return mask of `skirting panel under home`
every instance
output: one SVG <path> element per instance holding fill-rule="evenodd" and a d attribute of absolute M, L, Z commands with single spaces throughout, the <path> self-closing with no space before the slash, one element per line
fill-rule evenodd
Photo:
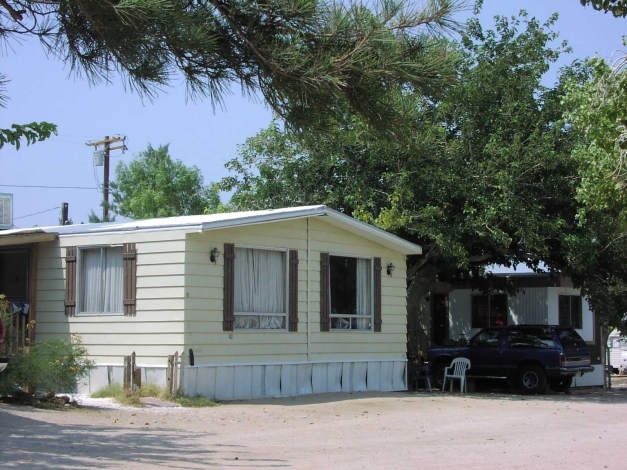
<path fill-rule="evenodd" d="M 189 396 L 204 396 L 221 400 L 232 400 L 258 398 L 283 397 L 334 392 L 381 391 L 394 391 L 407 390 L 407 361 L 402 360 L 386 360 L 330 362 L 285 363 L 281 364 L 213 365 L 184 366 L 182 381 L 184 393 Z"/>

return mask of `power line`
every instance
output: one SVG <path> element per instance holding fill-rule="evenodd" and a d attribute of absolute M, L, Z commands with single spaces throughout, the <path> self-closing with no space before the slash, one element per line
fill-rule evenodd
<path fill-rule="evenodd" d="M 53 189 L 69 189 L 92 190 L 96 190 L 100 188 L 93 187 L 71 186 L 57 186 L 35 185 L 18 185 L 0 184 L 0 187 L 24 188 L 30 188 Z"/>
<path fill-rule="evenodd" d="M 38 212 L 22 216 L 14 218 L 12 219 L 15 220 L 21 219 L 48 212 L 55 210 L 60 209 L 60 206 Z"/>

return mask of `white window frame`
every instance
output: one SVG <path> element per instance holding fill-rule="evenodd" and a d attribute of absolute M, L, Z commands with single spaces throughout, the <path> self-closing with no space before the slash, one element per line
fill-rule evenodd
<path fill-rule="evenodd" d="M 88 250 L 114 248 L 123 248 L 123 245 L 119 244 L 115 245 L 93 245 L 77 246 L 76 264 L 76 312 L 75 316 L 83 316 L 87 317 L 92 316 L 124 316 L 124 311 L 120 312 L 83 312 L 82 309 L 82 301 L 81 301 L 83 289 L 83 278 L 82 274 L 83 272 L 82 265 L 83 251 Z M 122 302 L 124 297 L 123 288 L 122 290 Z M 124 263 L 122 268 L 124 271 Z M 123 252 L 122 254 L 122 261 L 123 259 Z"/>
<path fill-rule="evenodd" d="M 234 331 L 241 332 L 253 332 L 257 333 L 262 332 L 287 332 L 288 330 L 289 319 L 288 315 L 289 305 L 289 257 L 288 255 L 289 249 L 285 248 L 270 247 L 251 245 L 235 244 L 234 249 L 240 248 L 258 250 L 262 250 L 282 252 L 284 255 L 284 282 L 285 286 L 284 291 L 284 299 L 285 313 L 276 313 L 234 312 L 234 316 L 259 316 L 259 324 L 261 323 L 260 316 L 280 316 L 284 317 L 284 328 L 277 328 L 273 329 L 269 328 L 236 328 L 234 325 Z M 233 285 L 234 293 L 238 288 L 235 278 Z"/>
<path fill-rule="evenodd" d="M 331 293 L 331 285 L 329 285 L 329 320 L 330 318 L 329 329 L 330 332 L 352 332 L 361 333 L 374 331 L 374 257 L 354 255 L 353 254 L 333 253 L 329 253 L 329 257 L 339 257 L 359 259 L 366 259 L 370 261 L 370 309 L 371 313 L 370 316 L 351 314 L 335 314 L 332 312 Z M 370 328 L 366 329 L 354 329 L 350 328 L 350 319 L 352 318 L 363 319 L 370 318 Z M 332 328 L 332 318 L 349 318 L 349 329 L 337 328 Z M 331 266 L 329 266 L 329 283 L 331 283 Z"/>

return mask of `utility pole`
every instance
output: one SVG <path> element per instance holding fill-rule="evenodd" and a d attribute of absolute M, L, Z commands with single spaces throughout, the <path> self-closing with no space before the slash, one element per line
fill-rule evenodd
<path fill-rule="evenodd" d="M 63 202 L 62 205 L 62 225 L 68 225 L 69 217 L 69 205 L 67 202 Z"/>
<path fill-rule="evenodd" d="M 105 136 L 103 140 L 99 141 L 87 142 L 86 145 L 95 147 L 97 150 L 99 146 L 103 146 L 104 167 L 103 190 L 103 214 L 102 221 L 109 221 L 109 184 L 110 162 L 110 150 L 126 150 L 126 136 L 117 136 L 113 137 Z M 111 148 L 111 144 L 121 142 L 121 144 Z"/>

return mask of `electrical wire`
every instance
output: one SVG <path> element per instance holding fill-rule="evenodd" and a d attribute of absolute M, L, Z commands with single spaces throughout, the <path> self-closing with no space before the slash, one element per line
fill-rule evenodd
<path fill-rule="evenodd" d="M 57 186 L 35 185 L 18 185 L 4 184 L 0 184 L 0 187 L 23 188 L 30 188 L 53 189 L 69 189 L 92 190 L 96 190 L 100 188 L 94 187 L 72 186 Z"/>
<path fill-rule="evenodd" d="M 36 215 L 42 214 L 48 212 L 62 208 L 59 206 L 57 207 L 56 207 L 45 210 L 30 214 L 18 217 L 13 218 L 13 220 L 17 220 L 29 217 Z"/>

